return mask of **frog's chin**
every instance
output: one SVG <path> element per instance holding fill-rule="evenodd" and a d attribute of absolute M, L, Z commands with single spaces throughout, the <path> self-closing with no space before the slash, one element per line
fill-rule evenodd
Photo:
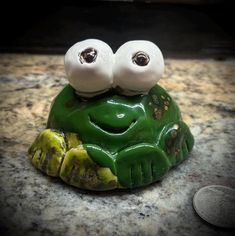
<path fill-rule="evenodd" d="M 74 89 L 76 94 L 81 97 L 87 98 L 91 98 L 99 95 L 104 94 L 109 91 L 114 91 L 114 94 L 123 96 L 135 96 L 139 95 L 142 96 L 148 94 L 148 92 L 146 91 L 138 90 L 124 89 L 118 86 L 112 86 L 114 87 L 110 87 L 103 89 L 99 90 L 90 92 L 88 90 L 87 92 L 81 91 Z"/>
<path fill-rule="evenodd" d="M 94 92 L 84 92 L 76 90 L 75 89 L 75 93 L 79 96 L 86 98 L 90 98 L 104 93 L 108 91 L 110 88 L 106 88 L 106 89 L 99 90 Z"/>
<path fill-rule="evenodd" d="M 134 96 L 139 95 L 143 96 L 141 95 L 146 95 L 147 93 L 147 92 L 142 90 L 138 90 L 124 89 L 118 86 L 115 86 L 114 88 L 117 92 L 119 94 L 126 96 Z"/>

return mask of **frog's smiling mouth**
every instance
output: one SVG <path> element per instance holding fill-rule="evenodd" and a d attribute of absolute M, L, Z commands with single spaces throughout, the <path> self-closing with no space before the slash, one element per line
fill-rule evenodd
<path fill-rule="evenodd" d="M 111 134 L 122 134 L 126 132 L 132 128 L 137 122 L 137 120 L 133 120 L 129 125 L 121 126 L 115 126 L 104 123 L 102 123 L 97 120 L 96 120 L 90 116 L 89 117 L 89 123 L 94 127 L 98 129 L 103 131 L 104 132 Z"/>

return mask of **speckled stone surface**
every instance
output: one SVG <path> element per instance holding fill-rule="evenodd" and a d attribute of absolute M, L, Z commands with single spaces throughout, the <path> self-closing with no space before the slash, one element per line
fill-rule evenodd
<path fill-rule="evenodd" d="M 159 83 L 167 89 L 180 106 L 184 119 L 190 127 L 195 137 L 195 147 L 187 160 L 172 170 L 162 181 L 143 188 L 132 190 L 122 190 L 98 193 L 83 191 L 67 185 L 58 179 L 46 176 L 33 167 L 27 157 L 27 149 L 36 136 L 45 126 L 50 105 L 53 98 L 67 82 L 64 75 L 63 56 L 1 55 L 0 56 L 0 222 L 0 235 L 66 236 L 85 235 L 196 235 L 234 235 L 234 230 L 228 230 L 214 227 L 206 223 L 197 216 L 192 206 L 192 199 L 195 192 L 201 187 L 211 184 L 220 184 L 235 187 L 235 60 L 220 62 L 205 60 L 167 60 L 164 77 Z"/>

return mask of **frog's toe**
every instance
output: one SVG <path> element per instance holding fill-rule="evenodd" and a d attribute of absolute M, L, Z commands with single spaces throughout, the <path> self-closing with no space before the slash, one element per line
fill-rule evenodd
<path fill-rule="evenodd" d="M 117 178 L 111 171 L 109 168 L 102 167 L 95 163 L 89 156 L 87 152 L 82 145 L 78 146 L 78 147 L 70 149 L 66 154 L 60 170 L 60 176 L 65 182 L 69 184 L 83 189 L 98 190 L 108 190 L 117 188 L 119 186 Z"/>
<path fill-rule="evenodd" d="M 59 175 L 59 171 L 66 151 L 66 144 L 63 136 L 64 135 L 50 129 L 45 129 L 47 130 L 42 131 L 35 140 L 29 150 L 29 157 L 31 158 L 32 162 L 35 167 L 48 175 L 53 176 L 57 176 Z"/>
<path fill-rule="evenodd" d="M 120 182 L 122 186 L 130 188 L 142 186 L 146 185 L 159 180 L 166 174 L 169 169 L 171 165 L 164 151 L 154 145 L 145 143 L 141 143 L 121 151 L 118 156 L 116 161 L 117 167 L 117 175 Z"/>

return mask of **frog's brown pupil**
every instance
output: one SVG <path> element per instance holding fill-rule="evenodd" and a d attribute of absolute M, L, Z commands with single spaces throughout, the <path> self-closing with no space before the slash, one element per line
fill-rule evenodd
<path fill-rule="evenodd" d="M 85 50 L 81 52 L 79 59 L 80 59 L 81 64 L 86 63 L 91 63 L 95 62 L 95 61 L 97 57 L 97 51 L 93 48 L 89 48 L 85 49 Z"/>
<path fill-rule="evenodd" d="M 149 63 L 150 59 L 148 55 L 144 52 L 140 52 L 142 51 L 138 52 L 132 57 L 132 61 L 133 63 L 138 65 L 141 66 L 145 66 Z"/>

